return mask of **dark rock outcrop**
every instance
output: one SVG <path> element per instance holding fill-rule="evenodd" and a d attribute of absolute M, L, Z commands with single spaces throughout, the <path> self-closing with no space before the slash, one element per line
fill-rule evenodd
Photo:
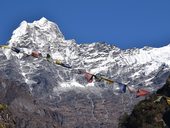
<path fill-rule="evenodd" d="M 163 95 L 169 97 L 170 95 L 170 77 L 169 77 L 166 83 L 162 88 L 158 90 L 156 94 L 153 94 L 137 104 L 131 114 L 132 115 L 128 115 L 126 114 L 120 118 L 120 120 L 119 127 L 122 128 L 170 128 L 170 105 L 167 104 L 166 98 L 162 98 L 160 102 L 154 102 L 158 97 L 159 95 Z"/>

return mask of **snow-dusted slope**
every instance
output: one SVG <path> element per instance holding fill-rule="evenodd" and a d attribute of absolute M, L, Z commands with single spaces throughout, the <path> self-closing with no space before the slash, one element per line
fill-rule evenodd
<path fill-rule="evenodd" d="M 89 44 L 82 44 L 80 45 L 76 44 L 75 40 L 66 40 L 56 24 L 51 22 L 44 18 L 43 18 L 38 21 L 34 21 L 33 23 L 28 23 L 24 20 L 17 29 L 13 33 L 13 35 L 9 41 L 9 46 L 13 46 L 25 49 L 28 53 L 31 50 L 40 51 L 45 57 L 48 52 L 52 57 L 54 59 L 59 59 L 64 62 L 69 64 L 74 68 L 69 69 L 50 63 L 43 59 L 34 58 L 30 56 L 26 56 L 21 53 L 18 54 L 6 49 L 1 50 L 0 54 L 4 54 L 0 56 L 6 56 L 8 62 L 12 60 L 14 64 L 15 70 L 23 81 L 29 85 L 31 91 L 34 93 L 45 94 L 43 92 L 50 93 L 59 89 L 67 87 L 77 86 L 80 87 L 94 86 L 101 87 L 111 87 L 103 82 L 95 82 L 88 84 L 85 80 L 83 75 L 79 75 L 74 72 L 74 69 L 80 68 L 92 73 L 101 73 L 109 78 L 135 87 L 144 86 L 149 89 L 154 90 L 160 86 L 164 84 L 165 80 L 169 74 L 170 60 L 170 45 L 165 46 L 160 48 L 155 48 L 145 47 L 141 49 L 132 49 L 122 50 L 117 47 L 103 43 L 98 42 Z"/>

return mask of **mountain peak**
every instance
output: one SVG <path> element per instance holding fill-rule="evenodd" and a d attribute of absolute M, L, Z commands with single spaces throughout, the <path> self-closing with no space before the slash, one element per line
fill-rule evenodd
<path fill-rule="evenodd" d="M 44 17 L 43 17 L 38 21 L 40 24 L 44 24 L 48 22 L 48 20 Z"/>
<path fill-rule="evenodd" d="M 38 48 L 40 46 L 40 48 L 42 48 L 41 46 L 43 46 L 52 43 L 61 42 L 61 40 L 64 40 L 64 37 L 59 28 L 56 24 L 48 20 L 44 17 L 37 21 L 32 22 L 34 23 L 29 23 L 25 21 L 21 22 L 20 26 L 14 31 L 12 36 L 9 42 L 9 45 L 12 46 L 27 47 L 34 48 L 34 47 Z"/>

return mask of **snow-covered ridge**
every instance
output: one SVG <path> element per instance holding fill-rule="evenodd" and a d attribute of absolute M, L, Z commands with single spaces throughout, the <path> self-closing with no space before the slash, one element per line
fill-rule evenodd
<path fill-rule="evenodd" d="M 117 47 L 103 43 L 98 42 L 89 44 L 82 44 L 80 45 L 76 44 L 75 40 L 66 40 L 56 24 L 43 18 L 38 21 L 34 21 L 33 23 L 28 23 L 24 20 L 17 29 L 13 33 L 13 35 L 9 41 L 9 45 L 21 48 L 40 51 L 44 56 L 48 53 L 51 55 L 54 60 L 58 59 L 66 63 L 68 63 L 75 69 L 80 68 L 92 73 L 102 73 L 107 77 L 114 80 L 134 86 L 147 86 L 147 88 L 154 90 L 155 86 L 162 86 L 169 73 L 170 61 L 170 45 L 165 46 L 160 48 L 153 48 L 147 47 L 140 49 L 134 49 L 122 50 Z M 43 60 L 29 57 L 22 56 L 18 57 L 19 55 L 15 53 L 11 52 L 12 56 L 18 65 L 18 69 L 25 80 L 26 83 L 30 85 L 31 90 L 40 91 L 45 91 L 44 88 L 48 83 L 49 87 L 50 88 L 46 88 L 48 91 L 59 86 L 68 87 L 75 86 L 79 86 L 85 87 L 89 84 L 83 79 L 83 75 L 76 74 L 71 70 L 66 69 L 61 67 L 57 65 L 51 64 Z M 108 86 L 105 82 L 94 82 L 90 85 L 97 86 Z M 4 54 L 8 51 L 4 50 Z M 38 82 L 40 85 L 36 86 Z"/>

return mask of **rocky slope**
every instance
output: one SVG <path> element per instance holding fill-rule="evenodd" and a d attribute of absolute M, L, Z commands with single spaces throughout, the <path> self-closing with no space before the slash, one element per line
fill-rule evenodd
<path fill-rule="evenodd" d="M 10 81 L 7 79 L 0 79 L 0 89 L 1 93 L 0 99 L 0 103 L 6 104 L 8 107 L 4 111 L 0 112 L 0 124 L 5 124 L 5 128 L 7 127 L 28 128 L 63 128 L 67 127 L 80 128 L 99 127 L 106 128 L 117 127 L 117 118 L 125 112 L 133 106 L 126 101 L 130 101 L 129 97 L 124 97 L 125 102 L 122 102 L 122 96 L 115 96 L 112 91 L 104 90 L 101 91 L 100 95 L 96 95 L 93 91 L 97 91 L 93 88 L 89 88 L 87 92 L 81 89 L 71 90 L 63 93 L 58 97 L 54 98 L 56 99 L 46 101 L 43 99 L 33 97 L 31 93 L 27 90 L 28 86 L 26 84 L 22 84 L 16 81 Z M 118 108 L 122 108 L 119 111 Z"/>
<path fill-rule="evenodd" d="M 90 84 L 85 80 L 84 75 L 75 73 L 76 69 L 83 69 L 94 74 L 101 73 L 107 77 L 116 81 L 124 83 L 135 88 L 144 88 L 150 91 L 156 90 L 162 86 L 169 75 L 170 57 L 170 44 L 161 48 L 154 48 L 146 47 L 141 49 L 133 48 L 135 49 L 122 50 L 114 46 L 108 45 L 105 43 L 95 43 L 78 45 L 74 40 L 66 40 L 56 24 L 53 23 L 44 18 L 43 18 L 30 24 L 24 21 L 21 24 L 13 33 L 13 35 L 8 42 L 9 46 L 14 46 L 22 49 L 29 54 L 33 50 L 41 52 L 44 57 L 48 52 L 54 60 L 59 58 L 62 62 L 70 64 L 72 68 L 68 69 L 47 61 L 43 58 L 36 58 L 20 53 L 17 54 L 9 49 L 0 49 L 0 73 L 1 103 L 8 104 L 8 111 L 6 112 L 12 113 L 11 119 L 13 120 L 11 125 L 14 125 L 19 128 L 26 127 L 36 128 L 69 127 L 78 128 L 95 127 L 108 128 L 117 127 L 119 116 L 125 112 L 130 113 L 133 107 L 142 98 L 135 98 L 135 96 L 127 91 L 126 95 L 117 93 L 117 87 L 116 83 L 110 85 L 103 81 L 99 82 L 94 81 Z"/>

